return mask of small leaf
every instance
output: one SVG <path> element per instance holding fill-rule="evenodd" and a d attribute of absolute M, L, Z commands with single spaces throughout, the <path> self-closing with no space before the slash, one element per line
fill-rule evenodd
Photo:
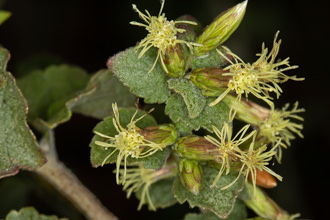
<path fill-rule="evenodd" d="M 192 56 L 192 58 L 190 64 L 191 69 L 203 68 L 214 67 L 222 67 L 229 63 L 228 62 L 228 61 L 216 51 L 216 49 L 209 51 L 208 53 L 202 56 Z M 225 50 L 221 47 L 218 49 L 224 54 L 226 54 Z M 228 57 L 229 59 L 231 58 L 229 57 Z"/>
<path fill-rule="evenodd" d="M 221 129 L 224 122 L 228 122 L 229 118 L 228 113 L 229 115 L 229 108 L 223 103 L 219 103 L 218 105 L 210 107 L 209 104 L 216 99 L 211 97 L 206 99 L 206 104 L 204 109 L 199 116 L 193 119 L 190 118 L 187 108 L 182 97 L 177 94 L 173 94 L 166 103 L 165 113 L 176 123 L 177 128 L 180 133 L 187 134 L 188 130 L 193 130 L 197 131 L 202 127 L 209 131 L 209 132 L 213 132 L 212 126 L 216 126 L 219 129 Z"/>
<path fill-rule="evenodd" d="M 170 149 L 166 148 L 161 151 L 159 151 L 154 154 L 150 156 L 145 158 L 141 158 L 137 160 L 128 156 L 128 163 L 134 163 L 138 161 L 144 163 L 145 168 L 154 169 L 160 169 L 166 161 L 166 160 L 170 153 Z M 97 167 L 101 165 L 106 157 L 113 152 L 114 149 L 106 149 L 95 144 L 95 141 L 103 141 L 103 138 L 95 134 L 90 144 L 91 150 L 91 162 L 93 167 Z M 94 131 L 113 137 L 118 134 L 116 129 L 113 124 L 113 116 L 109 116 L 95 126 Z M 126 125 L 130 123 L 132 117 L 136 110 L 135 108 L 119 108 L 120 122 L 122 127 L 126 128 Z M 151 115 L 147 115 L 136 123 L 136 126 L 143 129 L 149 126 L 152 126 L 157 124 L 155 120 Z M 110 157 L 109 157 L 105 164 L 112 163 L 116 162 L 116 160 L 118 153 L 116 152 Z M 139 111 L 135 118 L 141 117 L 146 112 Z"/>
<path fill-rule="evenodd" d="M 230 220 L 245 220 L 247 217 L 246 207 L 242 201 L 237 199 L 233 209 L 229 216 L 225 218 L 219 218 L 218 216 L 211 212 L 207 211 L 198 214 L 194 213 L 190 213 L 186 215 L 185 216 L 184 220 L 219 220 L 223 219 Z"/>
<path fill-rule="evenodd" d="M 163 209 L 171 206 L 175 204 L 177 201 L 174 197 L 172 193 L 173 182 L 173 178 L 171 179 L 167 179 L 161 180 L 153 184 L 149 187 L 149 192 L 151 200 L 155 208 L 163 208 Z M 141 200 L 141 194 L 142 186 L 140 190 L 136 193 L 137 198 Z M 149 210 L 152 210 L 149 204 Z"/>
<path fill-rule="evenodd" d="M 71 116 L 70 103 L 74 101 L 80 94 L 79 92 L 84 89 L 89 79 L 89 77 L 83 69 L 77 67 L 65 65 L 58 66 L 51 66 L 43 71 L 39 70 L 33 72 L 25 77 L 21 78 L 17 82 L 23 93 L 27 98 L 30 109 L 28 117 L 31 122 L 38 128 L 40 128 L 40 124 L 48 127 L 49 128 L 55 128 L 58 124 L 69 120 Z"/>
<path fill-rule="evenodd" d="M 27 207 L 19 210 L 20 211 L 13 210 L 7 215 L 5 220 L 69 220 L 66 218 L 59 218 L 53 215 L 47 215 L 39 214 L 38 211 L 34 210 L 36 209 L 32 207 Z"/>
<path fill-rule="evenodd" d="M 175 92 L 180 94 L 183 98 L 188 110 L 189 116 L 190 118 L 194 118 L 198 116 L 204 108 L 206 101 L 205 97 L 202 95 L 201 91 L 188 80 L 180 78 L 173 78 L 169 80 L 168 79 L 169 88 L 174 90 Z"/>
<path fill-rule="evenodd" d="M 138 58 L 139 53 L 134 50 L 134 48 L 130 48 L 126 50 L 115 55 L 116 56 L 111 57 L 107 64 L 110 69 L 114 72 L 119 79 L 123 83 L 130 88 L 130 91 L 139 97 L 142 97 L 146 103 L 164 103 L 170 95 L 170 91 L 168 88 L 166 80 L 166 75 L 161 66 L 158 62 L 154 69 L 149 74 L 148 72 L 152 66 L 155 61 L 156 57 L 156 50 L 153 48 L 149 49 L 141 58 Z"/>
<path fill-rule="evenodd" d="M 193 207 L 197 206 L 202 209 L 207 209 L 211 211 L 219 217 L 225 218 L 232 212 L 238 193 L 242 190 L 244 186 L 244 182 L 243 178 L 239 178 L 237 182 L 227 189 L 221 190 L 222 187 L 226 186 L 233 181 L 234 181 L 238 174 L 230 174 L 221 176 L 221 178 L 214 187 L 210 188 L 213 182 L 219 171 L 219 170 L 210 167 L 204 166 L 203 169 L 202 187 L 198 195 L 196 196 L 190 193 L 182 184 L 179 178 L 176 178 L 175 180 L 173 189 L 174 195 L 181 204 L 186 201 Z"/>
<path fill-rule="evenodd" d="M 134 106 L 136 102 L 136 97 L 130 93 L 127 87 L 123 86 L 113 74 L 110 70 L 99 70 L 90 80 L 90 81 L 86 87 L 86 94 L 80 97 L 72 104 L 73 106 L 72 111 L 100 119 L 102 119 L 107 116 L 112 112 L 112 103 L 116 102 L 119 106 L 124 107 Z"/>
<path fill-rule="evenodd" d="M 0 178 L 5 176 L 14 175 L 22 168 L 30 170 L 38 168 L 45 163 L 45 158 L 40 149 L 37 143 L 34 135 L 29 128 L 26 121 L 27 105 L 25 100 L 21 92 L 16 85 L 15 80 L 10 73 L 6 71 L 6 65 L 9 59 L 9 55 L 7 50 L 0 48 L 0 123 Z"/>

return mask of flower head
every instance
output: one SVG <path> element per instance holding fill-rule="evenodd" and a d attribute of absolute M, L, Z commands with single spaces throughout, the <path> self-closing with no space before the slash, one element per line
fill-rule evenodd
<path fill-rule="evenodd" d="M 266 138 L 266 142 L 270 143 L 274 146 L 278 142 L 281 147 L 287 148 L 287 146 L 290 146 L 290 141 L 295 139 L 295 134 L 302 138 L 303 138 L 301 131 L 303 129 L 303 125 L 291 121 L 290 119 L 295 119 L 300 121 L 304 121 L 303 117 L 297 115 L 297 114 L 305 111 L 304 109 L 298 109 L 298 102 L 296 102 L 292 110 L 288 110 L 290 104 L 286 104 L 281 110 L 273 109 L 275 110 L 270 110 L 269 117 L 263 121 L 260 121 L 259 125 L 259 133 L 260 137 Z M 279 148 L 279 153 L 278 160 L 281 161 L 281 148 Z"/>
<path fill-rule="evenodd" d="M 149 204 L 150 210 L 156 211 L 156 208 L 153 203 L 151 199 L 149 191 L 149 187 L 154 183 L 162 179 L 174 177 L 176 174 L 176 170 L 177 168 L 175 163 L 170 163 L 165 165 L 162 169 L 158 170 L 151 169 L 147 169 L 143 167 L 142 163 L 139 163 L 137 167 L 132 167 L 126 170 L 121 169 L 119 170 L 120 176 L 120 181 L 123 182 L 123 190 L 127 191 L 127 197 L 129 198 L 133 192 L 137 192 L 141 191 L 141 195 L 140 202 L 138 208 L 140 210 L 143 204 Z"/>
<path fill-rule="evenodd" d="M 135 117 L 138 112 L 138 109 L 132 117 L 130 122 L 127 126 L 127 128 L 122 127 L 120 123 L 119 113 L 118 108 L 116 103 L 112 105 L 114 115 L 113 124 L 118 133 L 118 134 L 113 137 L 108 136 L 99 132 L 95 132 L 97 135 L 106 139 L 106 141 L 96 141 L 95 144 L 105 148 L 113 148 L 114 150 L 108 155 L 104 158 L 102 165 L 116 152 L 119 152 L 117 157 L 116 164 L 117 171 L 116 176 L 117 183 L 119 183 L 119 170 L 123 159 L 124 161 L 124 169 L 123 182 L 125 182 L 126 170 L 127 159 L 129 156 L 133 158 L 142 158 L 147 157 L 164 148 L 164 146 L 147 140 L 144 136 L 139 133 L 140 129 L 136 125 L 137 122 L 147 115 L 147 113 L 139 118 L 134 120 Z"/>
<path fill-rule="evenodd" d="M 176 24 L 189 24 L 196 25 L 196 22 L 188 21 L 170 21 L 165 17 L 165 13 L 162 13 L 165 1 L 166 0 L 161 0 L 161 8 L 157 17 L 155 16 L 151 16 L 149 12 L 145 10 L 146 14 L 143 14 L 133 3 L 133 9 L 138 13 L 140 17 L 146 24 L 139 23 L 134 21 L 130 22 L 130 24 L 139 26 L 144 27 L 149 32 L 147 36 L 140 42 L 136 48 L 136 50 L 142 49 L 139 54 L 139 58 L 143 56 L 152 46 L 158 49 L 157 57 L 153 65 L 149 71 L 149 73 L 153 70 L 159 58 L 163 67 L 166 72 L 168 72 L 161 55 L 164 55 L 166 50 L 171 48 L 175 46 L 176 44 L 181 43 L 186 44 L 191 50 L 193 45 L 197 46 L 200 44 L 185 41 L 177 38 L 177 33 L 183 33 L 185 30 L 176 27 Z"/>
<path fill-rule="evenodd" d="M 219 160 L 218 162 L 222 163 L 221 168 L 211 187 L 215 185 L 226 168 L 226 176 L 230 171 L 230 166 L 232 161 L 237 161 L 239 157 L 241 151 L 239 145 L 243 143 L 249 139 L 256 134 L 256 131 L 252 131 L 249 135 L 245 135 L 248 129 L 249 129 L 249 125 L 244 126 L 236 135 L 233 139 L 232 136 L 232 128 L 225 122 L 220 132 L 216 127 L 212 126 L 214 131 L 219 140 L 211 136 L 207 136 L 204 138 L 219 148 L 217 150 L 219 154 Z"/>
<path fill-rule="evenodd" d="M 242 165 L 242 166 L 239 172 L 238 176 L 235 181 L 227 186 L 227 187 L 231 186 L 238 178 L 238 177 L 242 175 L 245 176 L 245 180 L 246 182 L 248 178 L 250 175 L 250 178 L 255 189 L 256 188 L 256 184 L 257 168 L 260 172 L 261 171 L 265 170 L 266 171 L 270 174 L 275 177 L 279 180 L 282 181 L 282 177 L 281 176 L 277 174 L 269 168 L 266 166 L 270 163 L 269 162 L 277 152 L 276 151 L 277 146 L 276 145 L 269 150 L 267 152 L 267 147 L 268 146 L 264 145 L 256 149 L 255 148 L 255 141 L 253 140 L 250 145 L 249 149 L 246 151 L 242 151 L 240 155 L 238 156 Z"/>
<path fill-rule="evenodd" d="M 283 72 L 288 70 L 297 68 L 297 66 L 289 66 L 289 58 L 279 62 L 275 62 L 275 59 L 278 53 L 281 40 L 277 42 L 278 31 L 274 39 L 273 48 L 268 55 L 268 47 L 267 49 L 263 43 L 261 53 L 256 55 L 260 58 L 255 62 L 251 64 L 245 62 L 235 54 L 226 48 L 228 54 L 232 56 L 235 62 L 234 63 L 219 51 L 218 52 L 232 64 L 224 69 L 230 71 L 222 75 L 226 76 L 230 76 L 233 78 L 228 83 L 228 87 L 226 91 L 219 96 L 215 101 L 210 104 L 210 106 L 216 105 L 218 103 L 230 92 L 236 93 L 238 102 L 244 94 L 246 99 L 250 93 L 256 97 L 264 101 L 273 108 L 275 104 L 270 100 L 274 99 L 268 93 L 274 92 L 278 98 L 282 92 L 282 88 L 278 85 L 290 79 L 295 80 L 303 80 L 303 78 L 296 78 L 296 76 L 286 76 Z M 280 67 L 285 66 L 284 69 Z"/>

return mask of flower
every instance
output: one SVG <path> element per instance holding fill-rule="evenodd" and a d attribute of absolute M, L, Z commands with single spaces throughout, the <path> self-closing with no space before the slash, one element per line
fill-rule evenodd
<path fill-rule="evenodd" d="M 260 121 L 258 125 L 259 129 L 259 136 L 266 138 L 266 142 L 270 143 L 274 146 L 278 142 L 280 147 L 287 148 L 290 144 L 291 140 L 295 139 L 295 134 L 302 138 L 304 137 L 301 131 L 303 129 L 303 125 L 291 121 L 290 119 L 295 119 L 300 121 L 304 121 L 303 117 L 297 115 L 297 114 L 305 111 L 304 109 L 298 109 L 298 102 L 296 102 L 291 110 L 286 110 L 291 106 L 287 103 L 281 110 L 274 109 L 270 110 L 269 117 L 263 121 Z M 281 148 L 279 148 L 279 153 L 277 157 L 278 161 L 282 160 L 281 159 Z"/>
<path fill-rule="evenodd" d="M 219 157 L 218 155 L 219 160 L 222 164 L 219 172 L 212 184 L 211 187 L 215 185 L 226 168 L 226 176 L 230 171 L 230 167 L 231 161 L 235 161 L 239 158 L 241 150 L 240 151 L 239 145 L 240 145 L 252 137 L 254 137 L 257 131 L 253 131 L 249 134 L 245 136 L 246 133 L 249 128 L 249 125 L 244 126 L 236 135 L 233 139 L 232 136 L 232 128 L 225 122 L 220 132 L 214 125 L 213 130 L 216 135 L 219 139 L 219 140 L 209 135 L 204 138 L 218 147 L 217 151 L 219 152 Z"/>
<path fill-rule="evenodd" d="M 253 63 L 245 63 L 242 59 L 225 47 L 224 48 L 227 52 L 227 54 L 232 56 L 235 62 L 233 62 L 226 57 L 219 49 L 218 52 L 232 64 L 223 69 L 230 72 L 222 74 L 225 76 L 231 76 L 232 78 L 228 83 L 228 89 L 224 92 L 214 101 L 209 106 L 213 106 L 220 102 L 229 92 L 235 92 L 237 95 L 237 100 L 240 101 L 243 94 L 247 99 L 249 93 L 266 102 L 271 108 L 275 107 L 271 100 L 273 99 L 269 94 L 270 92 L 274 92 L 278 99 L 283 89 L 278 85 L 290 79 L 293 80 L 303 80 L 303 78 L 298 78 L 295 76 L 286 76 L 283 72 L 288 70 L 297 68 L 299 66 L 289 66 L 289 58 L 276 63 L 275 59 L 279 51 L 281 41 L 280 39 L 277 43 L 278 31 L 275 36 L 272 49 L 268 55 L 268 48 L 265 48 L 265 44 L 262 44 L 262 49 L 261 53 L 256 55 L 260 58 Z M 287 66 L 283 68 L 279 68 L 282 66 Z M 234 111 L 231 118 L 233 118 Z"/>
<path fill-rule="evenodd" d="M 269 150 L 267 152 L 267 147 L 268 146 L 264 145 L 255 149 L 255 135 L 250 145 L 248 150 L 246 151 L 241 151 L 241 154 L 238 155 L 239 159 L 242 164 L 242 166 L 240 170 L 237 178 L 231 183 L 225 187 L 223 188 L 227 188 L 234 184 L 241 175 L 245 176 L 246 183 L 249 176 L 254 187 L 254 189 L 256 188 L 256 184 L 257 168 L 260 172 L 261 171 L 265 170 L 266 171 L 270 174 L 275 177 L 279 180 L 282 181 L 282 177 L 281 176 L 277 174 L 269 168 L 266 166 L 270 163 L 269 162 L 277 152 L 276 151 L 277 146 L 280 142 Z"/>
<path fill-rule="evenodd" d="M 116 102 L 112 106 L 114 114 L 113 124 L 118 133 L 118 134 L 113 137 L 108 136 L 99 132 L 95 131 L 95 134 L 101 137 L 106 138 L 106 141 L 95 141 L 95 144 L 105 148 L 115 148 L 109 155 L 107 155 L 103 161 L 102 166 L 115 152 L 119 151 L 116 162 L 116 167 L 117 171 L 116 176 L 117 183 L 119 183 L 119 171 L 122 160 L 124 160 L 124 172 L 122 182 L 125 183 L 126 169 L 127 159 L 130 155 L 133 158 L 144 158 L 149 156 L 153 154 L 159 150 L 162 150 L 165 146 L 153 142 L 148 140 L 142 135 L 139 133 L 140 129 L 135 124 L 149 113 L 145 114 L 139 118 L 134 120 L 134 119 L 138 112 L 138 108 L 132 117 L 130 122 L 127 126 L 127 129 L 121 126 L 119 117 L 119 113 L 118 108 Z"/>
<path fill-rule="evenodd" d="M 127 198 L 129 198 L 133 192 L 139 192 L 142 188 L 140 202 L 138 208 L 139 211 L 144 203 L 148 203 L 151 210 L 156 211 L 156 208 L 153 203 L 151 199 L 149 191 L 149 187 L 154 183 L 162 179 L 171 178 L 175 176 L 177 171 L 177 167 L 175 163 L 171 163 L 170 160 L 161 170 L 147 169 L 143 167 L 142 163 L 139 163 L 138 166 L 127 169 L 127 171 L 122 169 L 119 170 L 120 176 L 120 181 L 123 182 L 123 190 L 127 191 Z"/>
<path fill-rule="evenodd" d="M 136 46 L 136 50 L 142 49 L 139 54 L 139 59 L 152 47 L 158 48 L 157 57 L 153 65 L 149 71 L 149 73 L 153 70 L 159 58 L 163 67 L 166 73 L 168 72 L 161 55 L 165 55 L 165 51 L 175 46 L 176 44 L 181 43 L 186 44 L 191 50 L 193 45 L 196 46 L 200 45 L 200 44 L 189 42 L 183 40 L 177 39 L 177 33 L 182 33 L 186 30 L 175 27 L 176 24 L 188 24 L 195 25 L 198 23 L 191 21 L 170 21 L 165 17 L 165 13 L 162 14 L 163 9 L 165 0 L 161 0 L 161 8 L 159 12 L 158 17 L 149 15 L 151 14 L 146 10 L 146 14 L 144 14 L 137 8 L 135 4 L 132 5 L 134 10 L 138 13 L 140 17 L 146 24 L 139 23 L 134 21 L 130 22 L 130 24 L 143 27 L 149 32 L 147 36 Z"/>

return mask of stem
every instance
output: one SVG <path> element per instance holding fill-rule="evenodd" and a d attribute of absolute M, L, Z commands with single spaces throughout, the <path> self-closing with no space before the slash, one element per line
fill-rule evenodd
<path fill-rule="evenodd" d="M 101 203 L 95 195 L 85 187 L 69 169 L 62 163 L 57 159 L 54 143 L 53 131 L 49 131 L 41 141 L 40 144 L 41 149 L 43 150 L 48 160 L 46 164 L 40 168 L 35 171 L 50 183 L 76 207 L 87 219 L 92 220 L 118 220 L 118 218 L 105 207 Z"/>

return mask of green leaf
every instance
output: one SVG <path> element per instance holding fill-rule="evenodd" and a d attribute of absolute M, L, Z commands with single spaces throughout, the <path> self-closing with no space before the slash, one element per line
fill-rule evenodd
<path fill-rule="evenodd" d="M 0 11 L 0 25 L 4 23 L 11 15 L 11 13 L 7 11 L 1 10 Z"/>
<path fill-rule="evenodd" d="M 149 192 L 151 200 L 155 208 L 161 208 L 163 209 L 171 206 L 174 205 L 177 201 L 171 192 L 172 192 L 173 182 L 174 178 L 170 179 L 167 179 L 161 180 L 153 184 L 149 187 Z M 136 197 L 140 200 L 141 198 L 142 186 L 140 190 L 136 193 Z M 149 210 L 153 210 L 152 209 L 149 204 Z"/>
<path fill-rule="evenodd" d="M 45 163 L 45 158 L 40 149 L 37 143 L 34 135 L 29 128 L 26 121 L 27 105 L 25 100 L 21 92 L 16 85 L 15 79 L 13 77 L 10 73 L 6 71 L 6 65 L 9 59 L 9 54 L 7 50 L 0 48 L 0 178 L 5 176 L 14 175 L 22 168 L 30 170 L 38 168 Z"/>
<path fill-rule="evenodd" d="M 59 66 L 51 66 L 43 71 L 39 70 L 34 71 L 25 77 L 21 78 L 17 82 L 23 93 L 27 98 L 30 110 L 28 117 L 31 122 L 38 128 L 40 125 L 45 125 L 49 128 L 54 128 L 60 123 L 62 123 L 70 119 L 71 115 L 71 103 L 76 100 L 82 89 L 84 89 L 89 79 L 89 77 L 83 69 L 77 67 L 66 65 L 61 65 Z"/>
<path fill-rule="evenodd" d="M 207 98 L 204 110 L 199 114 L 199 116 L 193 119 L 190 118 L 189 113 L 182 97 L 177 94 L 173 94 L 166 103 L 165 113 L 170 117 L 172 121 L 176 123 L 176 126 L 180 133 L 185 134 L 190 130 L 198 130 L 202 127 L 209 131 L 209 132 L 213 132 L 212 126 L 216 126 L 219 129 L 221 129 L 224 122 L 228 122 L 229 118 L 229 110 L 228 106 L 220 102 L 218 105 L 210 107 L 209 104 L 216 99 L 212 97 Z"/>
<path fill-rule="evenodd" d="M 239 178 L 235 184 L 225 190 L 221 190 L 222 187 L 226 186 L 236 179 L 237 174 L 222 175 L 220 179 L 214 187 L 210 188 L 213 182 L 219 171 L 220 170 L 205 166 L 204 165 L 203 170 L 202 186 L 198 195 L 196 196 L 189 192 L 182 184 L 179 178 L 176 178 L 175 180 L 173 189 L 174 195 L 181 204 L 187 200 L 191 207 L 195 207 L 196 206 L 202 209 L 208 209 L 221 218 L 226 218 L 230 214 L 233 209 L 238 193 L 242 190 L 244 186 L 244 182 L 243 178 Z"/>
<path fill-rule="evenodd" d="M 90 80 L 90 81 L 86 87 L 86 94 L 80 97 L 74 102 L 73 106 L 72 111 L 79 113 L 97 118 L 102 119 L 107 116 L 112 112 L 112 103 L 117 102 L 118 106 L 125 107 L 133 106 L 136 102 L 136 97 L 130 93 L 127 87 L 123 86 L 113 74 L 110 70 L 99 70 Z"/>
<path fill-rule="evenodd" d="M 194 118 L 198 116 L 204 108 L 206 101 L 205 97 L 202 95 L 201 91 L 188 80 L 187 79 L 173 78 L 169 80 L 168 79 L 169 88 L 174 90 L 175 92 L 180 94 L 183 98 L 188 110 L 189 116 L 190 118 Z"/>
<path fill-rule="evenodd" d="M 245 205 L 244 204 L 241 200 L 237 199 L 233 209 L 229 216 L 225 218 L 219 218 L 218 216 L 211 212 L 207 211 L 198 214 L 194 213 L 190 213 L 186 215 L 185 216 L 184 220 L 219 220 L 223 219 L 230 220 L 244 220 L 247 218 L 247 214 Z"/>
<path fill-rule="evenodd" d="M 192 56 L 192 58 L 190 64 L 191 69 L 201 68 L 214 67 L 222 67 L 228 64 L 228 61 L 216 51 L 216 49 L 209 51 L 208 53 L 202 56 Z M 221 47 L 218 49 L 224 54 L 226 54 L 225 50 Z"/>
<path fill-rule="evenodd" d="M 32 207 L 28 207 L 18 210 L 20 211 L 13 210 L 7 215 L 5 220 L 69 220 L 66 218 L 59 218 L 53 215 L 46 215 L 40 214 Z"/>
<path fill-rule="evenodd" d="M 97 167 L 101 165 L 105 158 L 116 149 L 106 149 L 95 144 L 95 141 L 103 141 L 103 138 L 95 134 L 90 144 L 91 148 L 91 162 L 93 167 Z M 143 158 L 138 159 L 139 162 L 143 162 L 145 167 L 151 169 L 158 169 L 162 167 L 170 153 L 170 148 L 166 148 L 161 151 L 159 151 L 149 157 Z M 94 129 L 94 131 L 113 137 L 118 134 L 116 129 L 113 124 L 113 116 L 108 116 L 110 117 L 105 118 L 102 122 L 98 123 Z M 120 122 L 122 127 L 126 128 L 126 125 L 130 123 L 132 117 L 136 110 L 135 108 L 119 108 Z M 151 115 L 147 115 L 136 123 L 136 126 L 143 129 L 149 126 L 152 126 L 157 124 L 155 120 Z M 115 152 L 112 156 L 108 158 L 105 164 L 112 163 L 116 162 L 118 152 Z M 137 162 L 137 160 L 130 157 L 128 157 L 128 163 L 133 163 Z M 139 111 L 135 118 L 141 117 L 146 112 Z"/>
<path fill-rule="evenodd" d="M 165 72 L 162 69 L 161 65 L 157 63 L 155 67 L 152 72 L 148 73 L 156 59 L 156 50 L 153 48 L 149 49 L 140 59 L 138 58 L 139 52 L 136 52 L 134 48 L 130 48 L 122 52 L 121 52 L 110 58 L 107 65 L 116 75 L 122 83 L 130 88 L 130 91 L 139 97 L 142 97 L 146 103 L 164 103 L 170 95 L 170 91 L 167 85 Z"/>

